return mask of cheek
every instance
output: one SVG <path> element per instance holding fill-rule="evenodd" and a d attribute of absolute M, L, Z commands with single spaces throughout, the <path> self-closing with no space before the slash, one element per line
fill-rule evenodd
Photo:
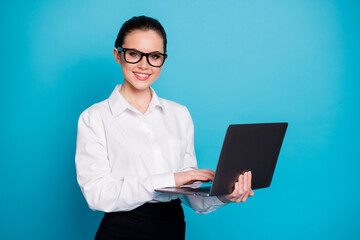
<path fill-rule="evenodd" d="M 161 72 L 162 68 L 158 68 L 153 71 L 154 75 L 159 76 Z"/>
<path fill-rule="evenodd" d="M 122 62 L 121 67 L 122 65 L 122 70 L 124 74 L 127 73 L 132 72 L 134 66 L 131 65 L 131 64 L 124 62 Z"/>

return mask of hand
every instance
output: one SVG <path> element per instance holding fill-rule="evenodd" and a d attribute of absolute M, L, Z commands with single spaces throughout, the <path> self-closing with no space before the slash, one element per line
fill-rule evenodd
<path fill-rule="evenodd" d="M 220 197 L 218 198 L 224 202 L 227 200 L 229 202 L 246 202 L 247 198 L 253 196 L 254 194 L 253 190 L 251 188 L 251 183 L 252 175 L 250 171 L 249 171 L 242 174 L 240 175 L 237 182 L 236 181 L 234 189 L 232 193 L 227 195 L 219 196 Z M 221 199 L 225 198 L 226 200 L 224 201 Z"/>
<path fill-rule="evenodd" d="M 211 170 L 207 169 L 197 169 L 188 171 L 182 172 L 180 172 L 174 173 L 175 183 L 176 187 L 181 187 L 179 186 L 190 184 L 196 182 L 194 181 L 199 181 L 204 182 L 213 181 L 215 173 Z"/>

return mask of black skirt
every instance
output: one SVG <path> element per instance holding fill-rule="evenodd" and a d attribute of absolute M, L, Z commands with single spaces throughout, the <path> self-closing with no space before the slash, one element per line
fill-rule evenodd
<path fill-rule="evenodd" d="M 134 239 L 185 239 L 185 226 L 184 215 L 180 200 L 177 199 L 170 202 L 158 203 L 147 203 L 131 211 L 123 212 L 119 212 L 105 213 L 95 237 L 96 240 Z"/>

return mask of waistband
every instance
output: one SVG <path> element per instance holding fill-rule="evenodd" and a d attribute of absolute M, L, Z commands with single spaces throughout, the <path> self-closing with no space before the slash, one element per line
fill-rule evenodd
<path fill-rule="evenodd" d="M 181 205 L 181 201 L 178 199 L 168 202 L 146 203 L 142 205 L 137 208 L 130 211 L 125 211 L 105 213 L 105 216 L 111 217 L 118 216 L 129 216 L 147 218 L 159 218 L 163 219 L 170 218 L 180 218 L 184 219 L 184 215 L 182 206 Z"/>

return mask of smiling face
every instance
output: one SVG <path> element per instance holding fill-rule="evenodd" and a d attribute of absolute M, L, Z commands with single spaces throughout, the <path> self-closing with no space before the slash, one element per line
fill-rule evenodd
<path fill-rule="evenodd" d="M 147 61 L 145 55 L 139 63 L 133 64 L 126 62 L 124 58 L 124 51 L 119 53 L 115 47 L 114 51 L 114 55 L 117 62 L 122 66 L 122 70 L 124 77 L 124 85 L 127 85 L 135 90 L 142 91 L 147 90 L 152 83 L 158 78 L 161 72 L 162 67 L 152 67 Z M 164 45 L 162 37 L 156 32 L 152 30 L 134 30 L 127 34 L 124 39 L 123 48 L 128 48 L 137 50 L 144 53 L 157 52 L 164 53 Z"/>

